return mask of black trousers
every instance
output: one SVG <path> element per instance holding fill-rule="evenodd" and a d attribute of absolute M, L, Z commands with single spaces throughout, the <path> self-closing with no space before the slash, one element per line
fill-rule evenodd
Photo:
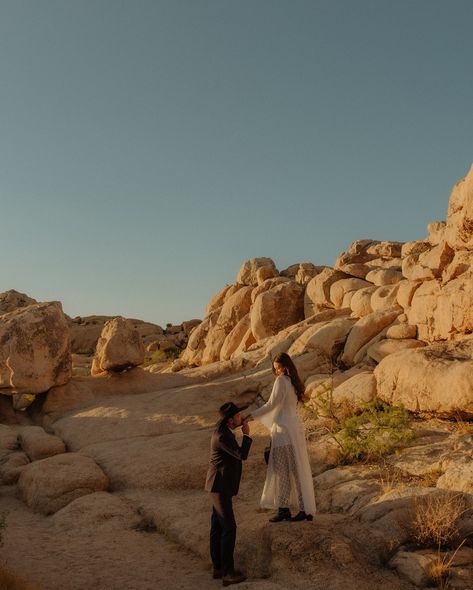
<path fill-rule="evenodd" d="M 236 525 L 232 503 L 232 496 L 228 496 L 223 494 L 212 494 L 214 503 L 211 519 L 210 540 L 210 553 L 214 569 L 222 570 L 223 575 L 231 574 L 234 570 L 234 560 L 233 556 L 236 538 Z M 216 509 L 216 502 L 217 498 L 219 510 Z"/>

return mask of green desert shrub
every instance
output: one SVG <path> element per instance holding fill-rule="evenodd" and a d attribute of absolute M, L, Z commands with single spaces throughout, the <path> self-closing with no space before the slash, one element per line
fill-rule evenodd
<path fill-rule="evenodd" d="M 348 463 L 363 460 L 375 460 L 392 452 L 397 448 L 408 444 L 415 436 L 407 410 L 402 405 L 389 405 L 377 399 L 362 405 L 360 412 L 339 422 L 336 427 L 333 436 L 340 448 L 342 462 Z"/>
<path fill-rule="evenodd" d="M 144 361 L 142 366 L 148 366 L 154 364 L 161 363 L 170 362 L 178 358 L 182 351 L 178 347 L 175 347 L 164 350 L 157 350 L 146 354 Z"/>

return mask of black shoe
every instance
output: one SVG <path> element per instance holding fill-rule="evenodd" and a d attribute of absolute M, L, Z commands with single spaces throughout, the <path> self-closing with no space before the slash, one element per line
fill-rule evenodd
<path fill-rule="evenodd" d="M 269 522 L 278 522 L 286 520 L 291 520 L 291 514 L 289 509 L 287 508 L 279 508 L 277 514 L 271 518 L 270 517 Z"/>
<path fill-rule="evenodd" d="M 223 575 L 223 573 L 221 569 L 213 568 L 213 579 L 221 579 Z"/>
<path fill-rule="evenodd" d="M 302 520 L 312 521 L 313 519 L 313 515 L 309 514 L 306 514 L 304 511 L 300 511 L 297 515 L 291 518 L 291 521 L 293 522 L 304 521 Z"/>
<path fill-rule="evenodd" d="M 234 571 L 233 573 L 225 575 L 222 578 L 222 586 L 226 586 L 240 583 L 246 580 L 246 577 L 242 572 L 238 571 Z"/>

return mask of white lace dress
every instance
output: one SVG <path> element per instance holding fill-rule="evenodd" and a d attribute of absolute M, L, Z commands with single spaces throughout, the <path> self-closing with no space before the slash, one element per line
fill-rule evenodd
<path fill-rule="evenodd" d="M 275 381 L 270 398 L 263 406 L 251 412 L 254 419 L 259 421 L 271 431 L 271 448 L 266 479 L 261 500 L 261 506 L 265 508 L 280 508 L 284 507 L 302 510 L 309 514 L 315 515 L 315 501 L 312 477 L 307 451 L 303 425 L 297 415 L 297 397 L 293 386 L 288 376 L 278 376 Z"/>

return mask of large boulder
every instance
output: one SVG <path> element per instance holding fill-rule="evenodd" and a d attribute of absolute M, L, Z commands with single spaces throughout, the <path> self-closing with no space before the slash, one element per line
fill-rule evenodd
<path fill-rule="evenodd" d="M 343 279 L 352 278 L 340 271 L 328 267 L 311 279 L 307 285 L 304 297 L 304 316 L 307 318 L 325 309 L 334 307 L 330 297 L 330 291 L 333 284 Z"/>
<path fill-rule="evenodd" d="M 339 280 L 333 283 L 330 288 L 330 300 L 335 308 L 342 308 L 345 299 L 345 295 L 359 290 L 371 286 L 370 282 L 360 279 L 351 277 L 349 278 Z"/>
<path fill-rule="evenodd" d="M 331 358 L 338 353 L 345 342 L 348 335 L 352 327 L 356 320 L 348 317 L 340 317 L 327 322 L 321 322 L 307 328 L 299 338 L 293 343 L 288 351 L 289 355 L 291 356 L 312 350 L 323 350 L 325 354 Z"/>
<path fill-rule="evenodd" d="M 230 359 L 241 343 L 251 326 L 250 316 L 248 312 L 235 326 L 226 337 L 220 351 L 220 360 L 226 360 Z"/>
<path fill-rule="evenodd" d="M 0 294 L 0 315 L 37 303 L 36 300 L 23 293 L 21 293 L 15 290 L 9 290 Z"/>
<path fill-rule="evenodd" d="M 40 512 L 46 515 L 55 513 L 75 499 L 94 492 L 104 491 L 108 488 L 109 482 L 107 477 L 93 459 L 77 453 L 60 454 L 28 464 L 23 470 L 18 481 L 19 493 L 27 505 L 36 512 Z"/>
<path fill-rule="evenodd" d="M 304 316 L 304 288 L 294 281 L 290 281 L 277 285 L 269 290 L 259 294 L 251 308 L 251 330 L 256 340 L 260 340 L 269 336 L 273 336 L 283 329 L 302 320 Z"/>
<path fill-rule="evenodd" d="M 397 339 L 385 338 L 373 344 L 366 350 L 369 357 L 378 363 L 387 356 L 399 351 L 409 349 L 418 348 L 426 345 L 424 343 L 415 339 Z M 391 326 L 388 331 L 395 327 Z"/>
<path fill-rule="evenodd" d="M 39 426 L 23 426 L 20 431 L 19 439 L 22 448 L 31 461 L 40 460 L 58 454 L 63 454 L 66 450 L 64 442 L 57 436 L 47 433 L 44 429 Z"/>
<path fill-rule="evenodd" d="M 352 328 L 348 336 L 341 359 L 343 363 L 349 366 L 353 366 L 356 362 L 355 360 L 358 352 L 384 329 L 394 322 L 397 317 L 402 311 L 400 307 L 397 306 L 393 309 L 374 312 L 358 320 Z"/>
<path fill-rule="evenodd" d="M 247 261 L 241 266 L 237 278 L 237 283 L 249 286 L 258 286 L 258 277 L 257 272 L 259 268 L 266 267 L 270 268 L 274 277 L 277 273 L 277 271 L 273 261 L 271 258 L 264 257 L 254 258 Z"/>
<path fill-rule="evenodd" d="M 392 284 L 390 285 L 382 286 L 377 288 L 372 294 L 370 304 L 371 302 L 371 307 L 374 312 L 387 309 L 391 309 L 396 304 L 397 298 L 398 284 Z"/>
<path fill-rule="evenodd" d="M 70 380 L 72 373 L 70 336 L 67 321 L 59 302 L 34 304 L 0 316 L 0 392 L 8 394 L 30 395 L 44 392 L 56 385 L 63 385 Z"/>
<path fill-rule="evenodd" d="M 351 299 L 350 303 L 350 307 L 352 311 L 354 316 L 360 318 L 368 315 L 374 311 L 371 305 L 371 300 L 372 294 L 379 288 L 373 285 L 373 286 L 364 288 L 359 290 L 354 293 Z"/>
<path fill-rule="evenodd" d="M 214 326 L 210 328 L 205 340 L 205 346 L 202 356 L 202 363 L 206 364 L 220 360 L 220 355 L 222 347 L 227 337 L 243 317 L 248 314 L 251 306 L 251 295 L 253 288 L 245 285 L 230 296 L 226 298 Z"/>
<path fill-rule="evenodd" d="M 142 364 L 144 360 L 144 346 L 139 333 L 134 327 L 131 321 L 120 317 L 116 317 L 105 324 L 100 338 L 98 342 L 92 366 L 92 374 L 95 375 L 107 372 L 118 372 Z"/>
<path fill-rule="evenodd" d="M 410 411 L 432 413 L 448 417 L 463 416 L 473 419 L 473 337 L 456 342 L 435 344 L 421 348 L 394 353 L 382 359 L 374 372 L 377 382 L 378 396 L 390 404 L 401 403 Z"/>
<path fill-rule="evenodd" d="M 451 248 L 455 250 L 473 250 L 473 165 L 466 176 L 455 184 L 450 197 L 447 216 L 447 224 L 445 232 L 445 238 Z"/>
<path fill-rule="evenodd" d="M 408 313 L 409 323 L 417 325 L 420 339 L 430 341 L 451 339 L 455 336 L 470 333 L 473 329 L 473 271 L 469 270 L 442 286 L 439 280 L 432 280 L 424 282 L 415 292 L 413 296 L 410 309 Z"/>

